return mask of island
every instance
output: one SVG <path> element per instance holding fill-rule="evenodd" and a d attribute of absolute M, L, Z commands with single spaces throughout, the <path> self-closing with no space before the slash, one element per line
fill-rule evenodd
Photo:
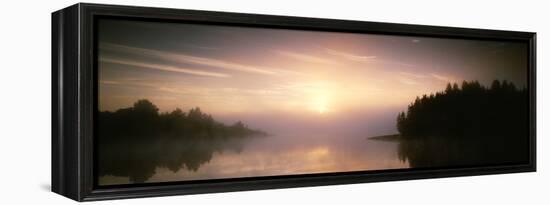
<path fill-rule="evenodd" d="M 406 111 L 397 114 L 396 125 L 398 133 L 389 135 L 370 137 L 371 140 L 391 140 L 399 142 L 398 155 L 404 161 L 408 161 L 411 167 L 434 167 L 467 166 L 501 164 L 515 164 L 527 162 L 529 158 L 529 137 L 528 92 L 526 88 L 518 89 L 512 82 L 495 80 L 488 86 L 483 86 L 477 81 L 464 81 L 461 86 L 449 83 L 444 91 L 418 97 L 408 106 Z"/>
<path fill-rule="evenodd" d="M 200 166 L 210 161 L 215 152 L 230 151 L 240 152 L 243 148 L 243 143 L 248 139 L 267 136 L 268 134 L 260 130 L 252 129 L 239 120 L 231 125 L 226 125 L 213 119 L 211 115 L 204 113 L 197 106 L 184 113 L 180 108 L 169 112 L 160 113 L 158 108 L 150 100 L 142 99 L 134 103 L 132 107 L 122 108 L 115 111 L 102 111 L 98 113 L 98 134 L 97 143 L 99 163 L 97 168 L 99 176 L 107 176 L 128 177 L 132 183 L 142 183 L 154 175 L 156 168 L 163 167 L 175 172 L 183 168 L 192 171 L 197 171 Z"/>

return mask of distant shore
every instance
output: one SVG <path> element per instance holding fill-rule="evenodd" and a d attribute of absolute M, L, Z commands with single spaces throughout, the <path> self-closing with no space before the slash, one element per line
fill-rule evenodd
<path fill-rule="evenodd" d="M 401 139 L 400 134 L 392 134 L 391 135 L 387 135 L 375 136 L 369 137 L 366 139 L 370 140 L 374 140 L 387 141 L 397 141 Z"/>

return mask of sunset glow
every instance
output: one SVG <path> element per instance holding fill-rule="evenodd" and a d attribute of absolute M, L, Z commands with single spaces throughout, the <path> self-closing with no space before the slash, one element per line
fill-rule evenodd
<path fill-rule="evenodd" d="M 245 114 L 262 116 L 274 113 L 292 118 L 297 117 L 315 119 L 321 116 L 326 119 L 357 113 L 372 112 L 388 109 L 395 111 L 404 109 L 416 96 L 444 89 L 446 84 L 466 80 L 477 80 L 487 84 L 496 77 L 506 78 L 524 86 L 527 80 L 517 76 L 515 69 L 527 60 L 510 58 L 505 61 L 493 54 L 510 55 L 517 51 L 520 44 L 485 41 L 476 41 L 398 36 L 370 35 L 361 34 L 230 27 L 119 21 L 106 21 L 101 24 L 100 42 L 99 68 L 99 110 L 113 110 L 129 106 L 138 99 L 149 99 L 157 105 L 161 112 L 180 108 L 184 110 L 199 107 L 212 115 L 221 117 L 229 122 Z M 484 58 L 475 64 L 470 63 L 476 58 Z M 144 27 L 152 29 L 141 31 Z"/>

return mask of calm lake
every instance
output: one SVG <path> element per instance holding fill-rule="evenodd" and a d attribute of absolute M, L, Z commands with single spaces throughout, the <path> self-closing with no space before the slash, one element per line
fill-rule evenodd
<path fill-rule="evenodd" d="M 204 149 L 200 151 L 193 152 L 192 157 L 205 159 L 199 163 L 188 163 L 182 162 L 185 154 L 178 154 L 169 157 L 165 152 L 153 151 L 144 151 L 149 155 L 142 158 L 174 158 L 175 164 L 163 163 L 135 162 L 147 164 L 154 167 L 153 175 L 144 181 L 145 183 L 152 182 L 179 181 L 210 179 L 299 174 L 338 172 L 408 168 L 409 163 L 398 158 L 398 148 L 399 142 L 395 141 L 367 140 L 365 136 L 339 136 L 335 135 L 327 136 L 302 134 L 298 135 L 275 135 L 264 137 L 257 137 L 246 139 L 234 146 L 222 149 Z M 109 173 L 99 177 L 99 185 L 136 183 L 126 176 L 116 176 Z M 170 143 L 174 145 L 163 149 L 190 149 L 184 143 L 177 147 L 177 143 Z M 137 168 L 129 171 L 136 172 L 143 169 Z M 198 147 L 205 146 L 202 142 Z"/>

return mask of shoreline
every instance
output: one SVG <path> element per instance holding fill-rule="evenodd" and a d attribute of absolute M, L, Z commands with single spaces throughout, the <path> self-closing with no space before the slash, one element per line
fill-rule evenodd
<path fill-rule="evenodd" d="M 383 135 L 377 136 L 367 137 L 367 140 L 372 140 L 389 141 L 399 141 L 401 138 L 400 134 L 392 134 L 388 135 Z"/>

